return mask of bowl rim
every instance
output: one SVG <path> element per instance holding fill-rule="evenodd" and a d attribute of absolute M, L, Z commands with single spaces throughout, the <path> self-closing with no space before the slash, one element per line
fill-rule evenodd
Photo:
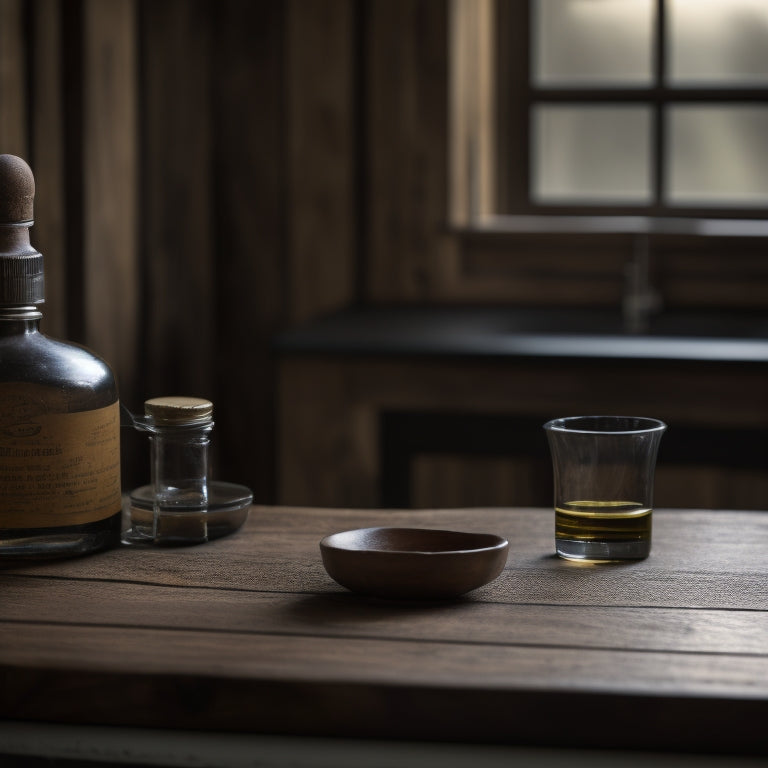
<path fill-rule="evenodd" d="M 320 542 L 321 549 L 343 552 L 391 555 L 428 556 L 435 557 L 453 555 L 487 553 L 508 548 L 509 544 L 508 540 L 500 535 L 486 532 L 473 532 L 423 527 L 403 526 L 372 526 L 345 530 L 329 534 L 322 538 Z M 352 547 L 333 542 L 333 539 L 342 537 L 352 534 L 360 534 L 366 532 L 395 532 L 410 532 L 429 535 L 433 534 L 448 535 L 456 537 L 486 537 L 490 543 L 486 545 L 434 550 L 414 549 L 400 549 L 380 547 Z"/>

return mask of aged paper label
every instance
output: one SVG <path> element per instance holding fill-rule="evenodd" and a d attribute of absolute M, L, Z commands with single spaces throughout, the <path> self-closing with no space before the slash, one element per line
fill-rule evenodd
<path fill-rule="evenodd" d="M 70 413 L 46 413 L 45 400 L 0 390 L 0 528 L 35 528 L 74 525 L 93 522 L 112 516 L 121 509 L 119 403 L 89 411 Z"/>

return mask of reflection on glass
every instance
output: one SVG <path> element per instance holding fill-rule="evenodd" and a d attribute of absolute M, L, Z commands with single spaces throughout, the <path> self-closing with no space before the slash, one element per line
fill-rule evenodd
<path fill-rule="evenodd" d="M 712 85 L 749 86 L 768 84 L 768 0 L 669 0 L 668 7 L 667 43 L 669 72 L 668 80 L 671 85 Z"/>
<path fill-rule="evenodd" d="M 651 202 L 652 192 L 651 169 L 651 115 L 649 107 L 630 105 L 618 106 L 576 105 L 548 106 L 540 105 L 534 108 L 532 124 L 532 197 L 540 203 L 595 203 L 646 204 Z"/>
<path fill-rule="evenodd" d="M 532 23 L 533 42 L 532 69 L 534 85 L 567 87 L 591 85 L 644 86 L 652 82 L 653 72 L 652 57 L 655 4 L 652 0 L 536 0 L 533 6 Z"/>
<path fill-rule="evenodd" d="M 768 107 L 747 105 L 678 105 L 668 108 L 665 118 L 669 149 L 668 167 L 666 185 L 666 203 L 674 205 L 766 205 L 768 198 Z"/>

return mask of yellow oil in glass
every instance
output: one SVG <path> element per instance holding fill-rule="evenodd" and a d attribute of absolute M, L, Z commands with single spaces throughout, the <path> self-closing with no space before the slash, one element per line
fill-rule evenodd
<path fill-rule="evenodd" d="M 556 515 L 555 523 L 556 531 L 555 537 L 560 554 L 578 559 L 589 559 L 602 560 L 646 557 L 650 551 L 652 527 L 652 509 L 630 501 L 608 501 L 581 500 L 569 502 L 555 509 Z"/>

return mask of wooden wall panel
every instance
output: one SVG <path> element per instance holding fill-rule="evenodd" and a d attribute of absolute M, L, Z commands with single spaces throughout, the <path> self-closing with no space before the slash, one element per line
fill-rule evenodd
<path fill-rule="evenodd" d="M 132 0 L 86 0 L 83 9 L 84 40 L 83 81 L 83 175 L 84 211 L 83 276 L 86 344 L 110 361 L 125 399 L 130 401 L 138 374 L 138 319 L 140 315 L 137 252 L 138 223 L 137 212 L 138 155 L 136 114 L 137 76 L 136 3 Z"/>
<path fill-rule="evenodd" d="M 768 396 L 763 369 L 709 365 L 591 362 L 478 360 L 421 358 L 378 358 L 305 355 L 285 355 L 280 366 L 281 424 L 279 502 L 285 504 L 352 507 L 381 506 L 383 474 L 381 420 L 385 413 L 506 415 L 523 420 L 552 418 L 567 413 L 646 413 L 662 419 L 672 430 L 743 431 L 768 429 Z M 543 475 L 532 476 L 512 494 L 513 486 L 502 480 L 502 465 L 497 458 L 476 458 L 484 445 L 476 445 L 448 460 L 423 453 L 415 469 L 415 497 L 421 506 L 447 505 L 452 496 L 456 506 L 473 503 L 508 505 L 542 503 L 531 496 Z M 677 464 L 660 472 L 657 499 L 659 506 L 735 508 L 734 498 L 745 508 L 765 507 L 764 482 L 753 482 L 759 473 L 747 467 Z M 440 474 L 447 480 L 436 492 Z M 659 459 L 664 462 L 664 442 Z M 734 493 L 734 484 L 744 482 Z"/>
<path fill-rule="evenodd" d="M 32 232 L 33 241 L 45 257 L 46 300 L 41 328 L 51 335 L 62 338 L 67 337 L 67 316 L 68 308 L 64 167 L 64 106 L 65 98 L 62 87 L 62 15 L 64 7 L 60 0 L 35 0 L 32 8 L 34 33 L 32 87 L 31 151 L 30 158 L 36 178 L 35 226 Z"/>
<path fill-rule="evenodd" d="M 212 217 L 211 85 L 210 32 L 213 16 L 213 4 L 199 0 L 153 0 L 140 3 L 140 32 L 143 56 L 141 66 L 142 120 L 140 224 L 140 244 L 145 271 L 143 329 L 144 343 L 140 398 L 178 393 L 212 398 L 214 383 L 213 360 L 214 320 L 213 265 L 214 237 Z"/>
<path fill-rule="evenodd" d="M 552 491 L 551 477 L 544 480 L 540 465 L 535 459 L 516 457 L 495 457 L 464 455 L 446 455 L 424 454 L 414 457 L 411 468 L 411 506 L 415 508 L 436 508 L 492 506 L 546 506 L 551 503 Z"/>
<path fill-rule="evenodd" d="M 368 298 L 377 301 L 427 300 L 439 295 L 444 274 L 450 267 L 454 241 L 447 229 L 448 87 L 448 3 L 431 0 L 369 0 L 367 6 L 367 144 L 366 165 L 368 197 L 366 201 L 367 237 L 365 244 Z"/>
<path fill-rule="evenodd" d="M 273 499 L 274 453 L 274 381 L 271 356 L 271 338 L 283 325 L 290 290 L 286 267 L 286 233 L 284 67 L 285 10 L 280 2 L 245 3 L 229 0 L 215 4 L 212 46 L 212 185 L 209 202 L 213 216 L 214 237 L 210 254 L 216 300 L 214 342 L 211 357 L 216 428 L 213 435 L 218 478 L 249 484 L 258 501 Z"/>
<path fill-rule="evenodd" d="M 27 106 L 28 102 L 27 75 L 27 42 L 25 37 L 24 20 L 25 5 L 24 0 L 0 0 L 0 153 L 28 157 L 28 137 Z"/>
<path fill-rule="evenodd" d="M 287 229 L 288 265 L 291 277 L 290 320 L 301 321 L 348 304 L 354 296 L 356 285 L 356 228 L 354 199 L 357 192 L 355 164 L 358 150 L 356 88 L 359 74 L 354 37 L 357 13 L 361 13 L 361 4 L 348 0 L 326 0 L 320 3 L 308 3 L 303 0 L 290 0 L 286 5 L 286 13 L 288 142 L 289 218 Z"/>
<path fill-rule="evenodd" d="M 20 155 L 33 167 L 36 182 L 35 225 L 31 235 L 33 244 L 44 254 L 46 273 L 46 297 L 42 327 L 48 334 L 66 336 L 66 303 L 63 195 L 63 124 L 61 74 L 61 16 L 63 4 L 57 0 L 0 0 L 0 152 Z"/>
<path fill-rule="evenodd" d="M 379 452 L 378 437 L 378 403 L 369 401 L 349 367 L 330 357 L 307 363 L 300 359 L 283 359 L 279 368 L 279 396 L 278 400 L 280 431 L 277 448 L 279 452 L 277 497 L 282 503 L 288 500 L 303 500 L 315 506 L 329 506 L 329 502 L 344 506 L 374 507 L 378 501 Z"/>
<path fill-rule="evenodd" d="M 533 459 L 516 457 L 503 458 L 467 455 L 434 455 L 426 454 L 414 457 L 411 468 L 410 505 L 415 508 L 438 508 L 492 506 L 528 506 L 547 507 L 552 503 L 553 487 L 549 461 L 542 463 Z M 764 509 L 768 498 L 768 478 L 763 470 L 737 469 L 730 467 L 669 465 L 661 462 L 656 469 L 654 495 L 657 508 L 707 508 Z"/>

